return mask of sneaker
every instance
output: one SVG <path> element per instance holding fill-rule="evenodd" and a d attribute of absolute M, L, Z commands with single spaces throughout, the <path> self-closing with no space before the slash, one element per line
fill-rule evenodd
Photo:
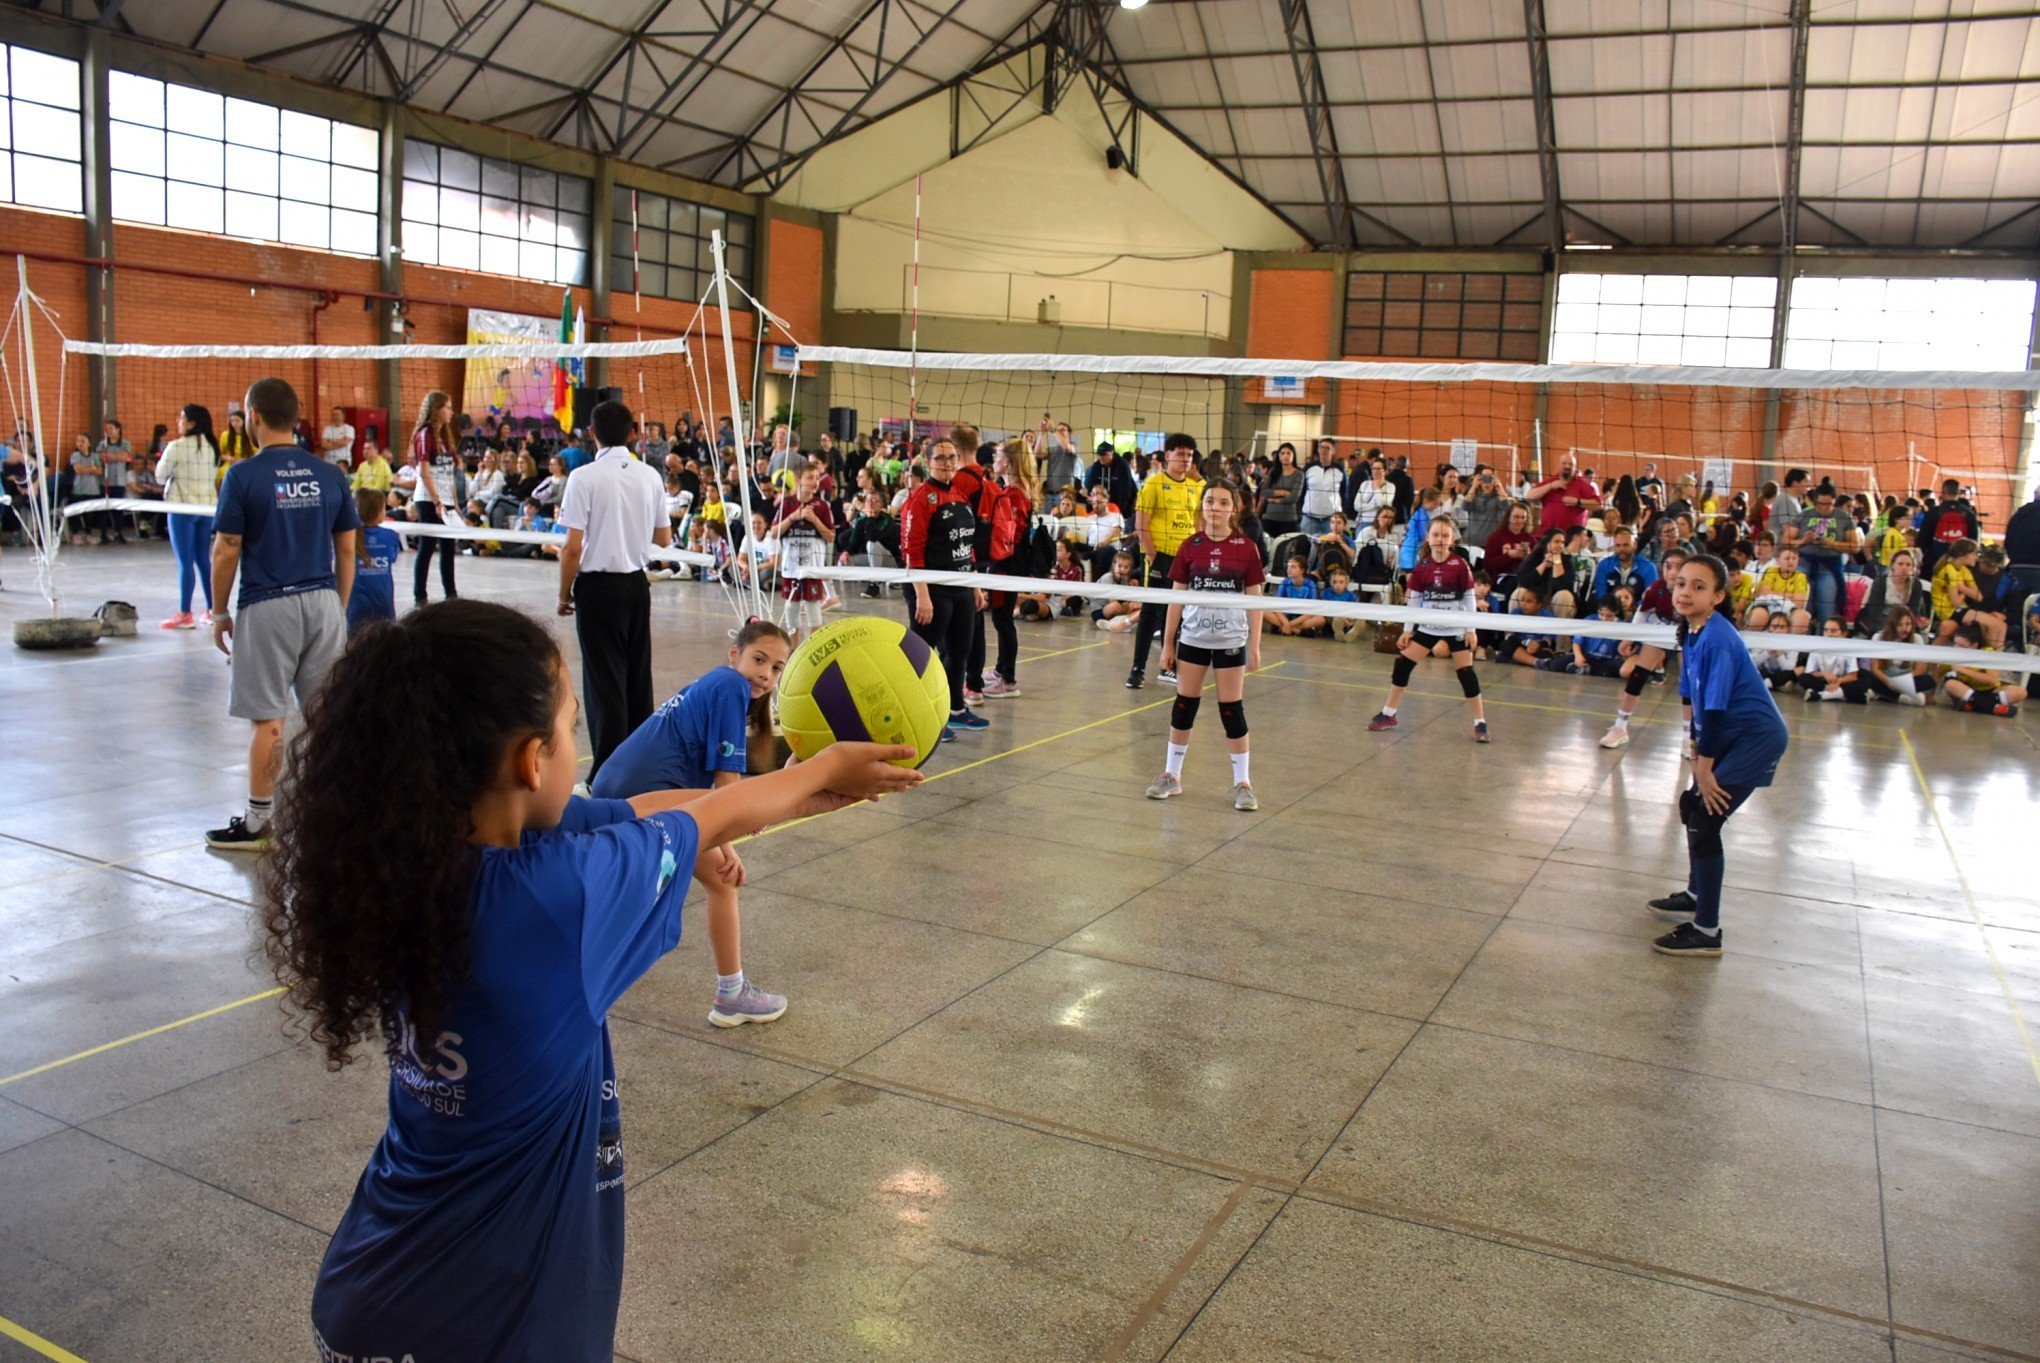
<path fill-rule="evenodd" d="M 1898 696 L 1898 703 L 1908 706 L 1917 707 L 1926 707 L 1927 699 L 1924 695 L 1916 693 L 1908 693 Z"/>
<path fill-rule="evenodd" d="M 1101 631 L 1113 631 L 1113 621 L 1107 618 L 1099 617 L 1094 620 L 1094 624 L 1097 629 Z"/>
<path fill-rule="evenodd" d="M 966 706 L 976 706 L 982 704 L 985 698 L 983 691 L 966 687 L 963 692 L 963 696 Z"/>
<path fill-rule="evenodd" d="M 1614 725 L 1599 739 L 1599 747 L 1612 750 L 1624 748 L 1630 744 L 1631 737 L 1628 727 L 1623 725 Z"/>
<path fill-rule="evenodd" d="M 948 724 L 960 731 L 982 731 L 991 727 L 989 721 L 967 709 L 960 715 L 953 715 Z"/>
<path fill-rule="evenodd" d="M 1163 685 L 1168 686 L 1174 685 L 1177 679 L 1175 668 L 1164 668 L 1158 674 L 1158 682 Z"/>
<path fill-rule="evenodd" d="M 1807 703 L 1816 703 L 1824 700 L 1824 693 L 1809 689 L 1803 693 L 1803 701 Z"/>
<path fill-rule="evenodd" d="M 1259 802 L 1250 784 L 1240 783 L 1234 786 L 1233 795 L 1233 806 L 1236 811 L 1245 812 L 1253 812 L 1259 809 Z"/>
<path fill-rule="evenodd" d="M 1146 789 L 1146 797 L 1152 800 L 1164 800 L 1180 794 L 1182 790 L 1180 778 L 1165 772 L 1154 779 Z"/>
<path fill-rule="evenodd" d="M 1683 760 L 1690 762 L 1696 759 L 1696 746 L 1689 736 L 1684 742 L 1682 752 Z"/>
<path fill-rule="evenodd" d="M 768 1023 L 782 1016 L 787 1008 L 787 997 L 768 993 L 747 980 L 741 991 L 733 998 L 725 1000 L 718 997 L 708 1016 L 708 1022 L 719 1028 L 733 1028 L 749 1023 Z"/>
<path fill-rule="evenodd" d="M 237 815 L 222 829 L 209 830 L 205 835 L 205 841 L 208 847 L 219 850 L 258 853 L 266 849 L 269 841 L 267 831 L 250 831 L 243 816 Z"/>
<path fill-rule="evenodd" d="M 1473 741 L 1480 744 L 1486 744 L 1490 742 L 1490 736 L 1488 726 L 1485 721 L 1478 721 L 1474 726 Z"/>
<path fill-rule="evenodd" d="M 1398 717 L 1384 713 L 1379 713 L 1370 720 L 1367 726 L 1368 732 L 1379 732 L 1398 727 Z"/>
<path fill-rule="evenodd" d="M 1104 625 L 1109 631 L 1117 633 L 1129 632 L 1135 628 L 1135 618 L 1130 616 L 1113 617 Z"/>
<path fill-rule="evenodd" d="M 1697 903 L 1686 890 L 1680 890 L 1671 895 L 1649 901 L 1649 909 L 1659 917 L 1672 921 L 1690 921 L 1697 910 Z"/>
<path fill-rule="evenodd" d="M 938 743 L 947 743 L 955 741 L 957 737 L 957 732 L 953 725 L 945 723 L 940 732 Z"/>
<path fill-rule="evenodd" d="M 1141 669 L 1136 668 L 1130 671 L 1125 682 L 1126 689 L 1135 690 L 1142 689 L 1145 685 L 1144 675 Z"/>
<path fill-rule="evenodd" d="M 161 622 L 159 628 L 167 630 L 190 630 L 196 627 L 195 617 L 189 612 L 178 612 Z"/>
<path fill-rule="evenodd" d="M 2019 706 L 2001 702 L 1991 710 L 1996 717 L 2015 719 L 2019 713 Z"/>
<path fill-rule="evenodd" d="M 1701 931 L 1689 921 L 1651 942 L 1654 952 L 1675 956 L 1718 957 L 1722 954 L 1723 936 L 1720 932 L 1710 935 Z"/>
<path fill-rule="evenodd" d="M 988 679 L 983 695 L 986 699 L 1003 698 L 1018 698 L 1021 694 L 1021 689 L 1016 682 L 1009 682 L 1002 678 Z"/>
<path fill-rule="evenodd" d="M 198 614 L 198 627 L 210 630 L 214 623 L 214 613 L 210 608 Z"/>

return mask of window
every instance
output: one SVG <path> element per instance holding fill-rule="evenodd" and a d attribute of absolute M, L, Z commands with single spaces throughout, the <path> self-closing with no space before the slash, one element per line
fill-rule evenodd
<path fill-rule="evenodd" d="M 1594 274 L 1566 273 L 1559 277 L 1550 353 L 1551 363 L 1593 363 L 1763 368 L 1768 366 L 1778 281 L 1770 276 Z"/>
<path fill-rule="evenodd" d="M 1542 322 L 1542 276 L 1537 274 L 1461 273 L 1380 273 L 1355 271 L 1348 276 L 1344 354 L 1357 357 L 1422 358 L 1535 361 Z"/>
<path fill-rule="evenodd" d="M 0 201 L 70 213 L 82 213 L 82 135 L 80 117 L 80 74 L 77 62 L 24 48 L 0 46 Z"/>
<path fill-rule="evenodd" d="M 591 185 L 585 178 L 542 170 L 421 141 L 406 141 L 402 208 L 404 256 L 411 261 L 570 285 L 586 284 L 590 221 Z"/>
<path fill-rule="evenodd" d="M 2033 280 L 1838 278 L 1802 276 L 1795 280 L 1788 310 L 1783 361 L 1787 368 L 1854 370 L 2026 370 L 2037 290 Z"/>
<path fill-rule="evenodd" d="M 112 213 L 115 219 L 362 255 L 376 254 L 379 138 L 376 130 L 123 72 L 112 72 L 108 92 Z"/>
<path fill-rule="evenodd" d="M 619 186 L 614 189 L 611 283 L 612 296 L 632 290 L 634 263 L 637 290 L 647 295 L 689 301 L 700 301 L 713 275 L 710 233 L 721 229 L 727 244 L 726 264 L 733 282 L 751 289 L 755 224 L 753 217 Z M 636 192 L 636 256 L 632 254 L 633 228 L 632 195 Z"/>

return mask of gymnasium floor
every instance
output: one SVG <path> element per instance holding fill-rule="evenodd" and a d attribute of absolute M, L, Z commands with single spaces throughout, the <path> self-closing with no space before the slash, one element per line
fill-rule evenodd
<path fill-rule="evenodd" d="M 1368 650 L 1271 641 L 1272 671 L 1248 683 L 1260 814 L 1231 812 L 1215 721 L 1191 752 L 1185 798 L 1160 807 L 1138 797 L 1158 763 L 1169 692 L 1122 690 L 1129 641 L 1062 623 L 1024 630 L 1023 700 L 988 707 L 994 730 L 943 749 L 915 795 L 775 831 L 745 846 L 747 967 L 793 1006 L 774 1026 L 717 1034 L 703 1020 L 713 981 L 693 905 L 685 943 L 615 1010 L 631 1184 L 630 1260 L 617 1348 L 630 1359 L 1894 1359 L 2040 1357 L 2040 1034 L 2040 917 L 2032 844 L 2040 761 L 2029 722 L 1793 703 L 1783 781 L 1731 824 L 1727 957 L 1711 964 L 1653 956 L 1642 901 L 1682 879 L 1676 698 L 1653 690 L 1628 753 L 1595 749 L 1617 691 L 1611 683 L 1487 668 L 1495 744 L 1473 747 L 1449 669 L 1426 669 L 1398 734 L 1365 734 L 1387 668 Z M 225 716 L 225 665 L 201 634 L 160 634 L 172 571 L 161 546 L 69 554 L 72 601 L 140 604 L 143 635 L 79 658 L 0 653 L 0 1318 L 90 1362 L 169 1356 L 261 1360 L 308 1356 L 307 1297 L 321 1251 L 383 1122 L 384 1066 L 373 1056 L 336 1077 L 284 1038 L 251 930 L 249 866 L 198 841 L 243 797 L 244 730 Z M 691 584 L 655 585 L 661 692 L 719 660 L 727 611 Z M 465 591 L 543 609 L 554 591 L 548 566 L 463 560 Z M 7 554 L 0 618 L 35 609 L 26 555 Z M 0 1330 L 0 1359 L 38 1357 Z"/>

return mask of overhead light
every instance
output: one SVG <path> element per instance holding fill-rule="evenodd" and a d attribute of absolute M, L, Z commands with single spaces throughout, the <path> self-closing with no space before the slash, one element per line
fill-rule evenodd
<path fill-rule="evenodd" d="M 1120 7 L 1127 10 L 1138 10 L 1145 7 L 1149 0 L 1120 0 Z"/>

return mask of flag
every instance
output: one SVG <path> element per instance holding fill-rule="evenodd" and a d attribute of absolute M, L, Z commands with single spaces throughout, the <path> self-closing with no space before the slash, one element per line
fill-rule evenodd
<path fill-rule="evenodd" d="M 571 430 L 573 425 L 572 390 L 584 383 L 584 361 L 579 358 L 560 357 L 555 366 L 553 376 L 552 405 L 556 420 L 563 431 Z M 579 345 L 585 341 L 585 315 L 575 306 L 571 290 L 563 290 L 559 340 L 564 344 Z"/>

